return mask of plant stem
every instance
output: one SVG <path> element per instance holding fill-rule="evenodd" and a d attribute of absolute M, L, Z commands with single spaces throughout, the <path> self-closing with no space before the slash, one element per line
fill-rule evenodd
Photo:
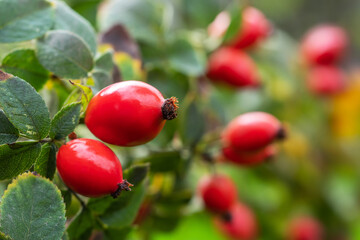
<path fill-rule="evenodd" d="M 69 188 L 68 189 L 78 200 L 82 206 L 83 208 L 87 208 L 85 203 L 74 191 Z"/>

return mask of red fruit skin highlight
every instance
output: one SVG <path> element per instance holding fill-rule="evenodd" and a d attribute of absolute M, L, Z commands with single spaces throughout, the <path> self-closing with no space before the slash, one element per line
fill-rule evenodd
<path fill-rule="evenodd" d="M 332 64 L 338 62 L 343 56 L 348 44 L 348 38 L 345 31 L 340 27 L 333 25 L 327 24 L 323 24 L 314 27 L 307 32 L 304 37 L 302 41 L 301 48 L 302 55 L 307 63 L 314 65 L 323 65 Z"/>
<path fill-rule="evenodd" d="M 112 150 L 100 141 L 89 139 L 80 138 L 71 141 L 60 147 L 57 155 L 57 159 L 56 163 L 58 171 L 62 179 L 67 186 L 74 191 L 82 195 L 89 197 L 100 197 L 114 193 L 118 188 L 118 184 L 123 182 L 122 168 L 120 162 Z"/>
<path fill-rule="evenodd" d="M 236 187 L 232 180 L 228 177 L 224 175 L 214 175 L 212 176 L 207 176 L 201 179 L 198 187 L 200 195 L 207 209 L 213 212 L 219 213 L 228 211 L 231 207 L 236 201 L 237 197 L 237 192 Z"/>
<path fill-rule="evenodd" d="M 90 131 L 97 137 L 103 141 L 112 144 L 120 146 L 134 146 L 146 143 L 156 137 L 163 127 L 165 123 L 162 113 L 162 106 L 165 100 L 160 92 L 152 86 L 146 83 L 138 81 L 126 81 L 113 84 L 103 89 L 92 98 L 88 106 L 86 113 L 85 122 Z"/>
<path fill-rule="evenodd" d="M 255 151 L 260 150 L 268 145 L 278 138 L 280 130 L 282 132 L 282 127 L 280 121 L 272 115 L 264 112 L 248 112 L 240 115 L 231 121 L 228 125 L 224 131 L 222 138 L 224 148 L 225 147 L 231 147 L 237 151 Z"/>
<path fill-rule="evenodd" d="M 208 62 L 207 77 L 215 83 L 222 83 L 234 87 L 238 88 L 245 87 L 256 87 L 260 85 L 257 69 L 255 64 L 251 58 L 243 51 L 227 47 L 222 47 L 211 54 Z"/>
<path fill-rule="evenodd" d="M 231 239 L 236 240 L 252 240 L 256 239 L 258 229 L 256 220 L 254 215 L 251 209 L 245 205 L 241 203 L 236 203 L 229 211 L 230 216 L 230 220 L 225 220 L 219 216 L 214 219 L 215 226 L 224 234 Z"/>

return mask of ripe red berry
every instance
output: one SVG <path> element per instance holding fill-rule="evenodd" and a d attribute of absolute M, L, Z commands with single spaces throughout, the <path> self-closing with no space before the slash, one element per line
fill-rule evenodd
<path fill-rule="evenodd" d="M 221 216 L 215 217 L 215 225 L 221 232 L 227 236 L 232 239 L 245 240 L 251 240 L 256 239 L 257 233 L 257 223 L 254 215 L 250 208 L 245 205 L 241 203 L 236 203 L 230 210 L 228 214 Z"/>
<path fill-rule="evenodd" d="M 75 139 L 60 147 L 57 155 L 57 159 L 56 163 L 58 171 L 62 179 L 67 186 L 74 191 L 82 195 L 90 197 L 98 197 L 110 194 L 115 197 L 119 194 L 121 190 L 130 190 L 129 186 L 132 186 L 125 180 L 123 180 L 122 169 L 120 162 L 112 150 L 100 141 L 89 139 L 83 139 Z"/>
<path fill-rule="evenodd" d="M 264 148 L 260 150 L 253 152 L 239 152 L 237 151 L 233 148 L 229 146 L 228 147 L 224 147 L 222 150 L 224 156 L 227 160 L 236 164 L 243 165 L 255 165 L 261 163 L 274 156 L 276 152 L 276 150 L 274 146 L 273 145 L 269 145 Z"/>
<path fill-rule="evenodd" d="M 330 66 L 317 66 L 312 68 L 308 74 L 307 79 L 307 84 L 310 91 L 318 95 L 332 95 L 340 92 L 344 89 L 346 80 L 345 79 L 345 75 L 341 69 L 337 67 L 328 65 Z"/>
<path fill-rule="evenodd" d="M 213 212 L 223 212 L 228 211 L 231 207 L 236 201 L 237 197 L 237 192 L 236 187 L 232 180 L 228 177 L 224 175 L 215 175 L 211 176 L 207 176 L 201 179 L 199 183 L 199 191 L 205 205 L 207 209 Z"/>
<path fill-rule="evenodd" d="M 319 240 L 323 239 L 323 230 L 321 224 L 316 220 L 310 217 L 300 217 L 291 221 L 288 231 L 288 240 Z"/>
<path fill-rule="evenodd" d="M 146 83 L 138 81 L 126 81 L 113 84 L 103 89 L 92 98 L 88 106 L 86 113 L 85 122 L 90 131 L 97 137 L 105 142 L 121 146 L 134 146 L 146 143 L 156 137 L 163 127 L 165 123 L 165 119 L 170 120 L 176 117 L 177 102 L 176 98 L 164 99 L 162 95 L 157 89 Z"/>
<path fill-rule="evenodd" d="M 306 33 L 301 46 L 302 55 L 307 62 L 311 64 L 331 64 L 337 62 L 341 58 L 344 53 L 347 46 L 348 42 L 347 36 L 344 30 L 340 27 L 332 25 L 318 25 L 311 29 Z"/>
<path fill-rule="evenodd" d="M 242 17 L 242 25 L 239 32 L 235 38 L 229 43 L 236 48 L 240 48 L 242 49 L 254 46 L 256 44 L 268 36 L 271 30 L 271 27 L 269 22 L 263 14 L 262 12 L 255 8 L 251 7 L 248 7 L 244 9 Z"/>
<path fill-rule="evenodd" d="M 259 80 L 257 71 L 256 66 L 252 59 L 245 53 L 240 50 L 235 49 L 227 47 L 222 47 L 214 52 L 209 58 L 207 74 L 208 78 L 217 83 L 224 83 L 234 87 L 255 87 L 259 85 Z"/>
<path fill-rule="evenodd" d="M 229 123 L 224 132 L 222 138 L 224 147 L 231 147 L 237 151 L 256 151 L 261 149 L 265 147 L 274 141 L 274 140 L 284 138 L 284 130 L 279 120 L 270 114 L 263 112 L 251 112 L 240 115 Z"/>

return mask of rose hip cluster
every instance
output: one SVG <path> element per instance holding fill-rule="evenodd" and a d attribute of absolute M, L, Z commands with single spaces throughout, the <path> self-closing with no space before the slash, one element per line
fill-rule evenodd
<path fill-rule="evenodd" d="M 199 192 L 206 208 L 211 212 L 215 214 L 214 221 L 215 226 L 225 235 L 232 239 L 237 239 L 248 240 L 255 239 L 257 234 L 257 225 L 255 217 L 251 209 L 244 204 L 238 201 L 236 186 L 230 178 L 224 175 L 214 175 L 212 176 L 204 176 L 199 183 Z"/>
<path fill-rule="evenodd" d="M 236 88 L 247 87 L 256 87 L 260 85 L 260 81 L 256 66 L 254 62 L 248 54 L 244 51 L 255 46 L 269 35 L 271 31 L 271 27 L 270 24 L 263 14 L 258 9 L 251 7 L 247 7 L 243 10 L 242 17 L 242 21 L 240 29 L 233 39 L 226 43 L 226 45 L 218 49 L 210 55 L 208 64 L 207 77 L 215 83 L 222 83 Z M 216 18 L 213 23 L 209 26 L 208 31 L 210 36 L 217 37 L 224 35 L 230 23 L 230 16 L 225 12 L 221 12 Z"/>
<path fill-rule="evenodd" d="M 143 144 L 155 138 L 164 126 L 166 120 L 170 120 L 176 118 L 177 102 L 176 98 L 165 99 L 157 89 L 146 83 L 138 81 L 126 81 L 113 84 L 103 89 L 94 96 L 89 103 L 86 113 L 85 120 L 86 125 L 93 134 L 104 142 L 120 146 L 134 146 Z M 60 147 L 57 157 L 57 169 L 62 179 L 67 186 L 74 191 L 82 195 L 90 197 L 100 197 L 109 194 L 115 198 L 119 195 L 122 190 L 129 190 L 132 185 L 123 179 L 122 168 L 119 160 L 113 151 L 103 143 L 97 140 L 89 139 L 75 139 Z"/>
<path fill-rule="evenodd" d="M 340 27 L 326 24 L 316 26 L 308 31 L 305 35 L 301 45 L 301 52 L 304 60 L 310 67 L 307 77 L 307 84 L 310 91 L 317 95 L 324 96 L 330 96 L 341 92 L 345 86 L 345 74 L 342 69 L 338 65 L 338 63 L 344 55 L 348 43 L 348 39 L 344 30 Z"/>

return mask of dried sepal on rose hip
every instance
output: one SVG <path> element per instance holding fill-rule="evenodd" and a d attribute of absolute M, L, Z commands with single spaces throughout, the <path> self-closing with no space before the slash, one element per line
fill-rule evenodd
<path fill-rule="evenodd" d="M 112 150 L 100 141 L 90 139 L 80 138 L 71 141 L 60 147 L 57 156 L 57 162 L 56 160 L 57 169 L 64 183 L 72 190 L 82 195 L 89 197 L 101 197 L 106 195 L 110 195 L 115 198 L 124 190 L 127 191 L 131 191 L 130 187 L 133 185 L 123 178 L 122 167 L 120 161 Z"/>
<path fill-rule="evenodd" d="M 165 100 L 161 93 L 154 87 L 146 83 L 139 81 L 125 81 L 118 83 L 112 84 L 98 92 L 91 100 L 86 111 L 85 122 L 90 131 L 97 137 L 103 141 L 112 144 L 120 146 L 135 146 L 143 144 L 155 138 L 162 129 L 166 121 L 177 117 L 177 111 L 178 107 L 176 98 L 172 97 Z"/>

